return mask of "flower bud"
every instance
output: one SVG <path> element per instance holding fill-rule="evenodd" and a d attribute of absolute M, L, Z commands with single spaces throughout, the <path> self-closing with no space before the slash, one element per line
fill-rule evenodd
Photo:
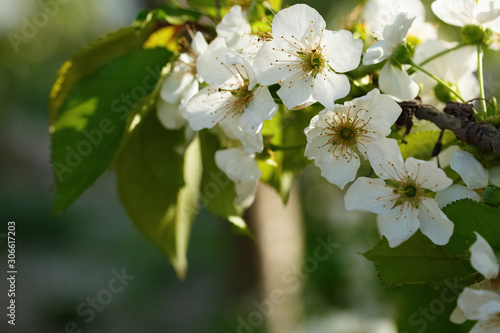
<path fill-rule="evenodd" d="M 393 53 L 391 57 L 391 61 L 395 61 L 401 65 L 406 64 L 411 64 L 413 55 L 414 55 L 415 51 L 414 47 L 410 44 L 406 42 L 401 42 L 396 48 Z"/>
<path fill-rule="evenodd" d="M 485 190 L 482 200 L 484 203 L 495 206 L 500 204 L 500 188 L 494 185 L 488 185 Z"/>
<path fill-rule="evenodd" d="M 434 88 L 434 92 L 437 99 L 442 102 L 446 103 L 451 101 L 454 102 L 459 102 L 459 101 L 455 95 L 445 86 L 443 84 L 439 83 Z M 452 87 L 454 91 L 458 93 L 458 86 L 455 84 L 450 82 L 446 82 L 448 85 Z"/>
<path fill-rule="evenodd" d="M 484 29 L 480 26 L 470 24 L 464 26 L 461 31 L 462 39 L 465 44 L 473 44 L 477 45 L 482 44 L 488 46 L 493 42 L 493 34 L 492 30 L 488 28 Z"/>

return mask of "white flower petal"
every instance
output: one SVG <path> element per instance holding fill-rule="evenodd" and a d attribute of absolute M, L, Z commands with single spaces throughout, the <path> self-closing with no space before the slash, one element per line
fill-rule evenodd
<path fill-rule="evenodd" d="M 400 100 L 412 100 L 418 95 L 420 87 L 411 79 L 405 70 L 401 70 L 391 65 L 390 62 L 387 62 L 382 69 L 379 76 L 379 86 L 382 91 L 387 94 L 395 97 Z"/>
<path fill-rule="evenodd" d="M 473 245 L 470 247 L 471 255 L 471 264 L 473 268 L 480 273 L 487 279 L 491 279 L 497 276 L 499 272 L 499 266 L 498 261 L 490 245 L 479 233 L 475 232 L 477 238 Z"/>
<path fill-rule="evenodd" d="M 488 24 L 488 27 L 495 32 L 495 33 L 500 34 L 500 17 L 499 17 Z"/>
<path fill-rule="evenodd" d="M 385 184 L 385 182 L 381 179 L 373 179 L 365 177 L 359 177 L 349 188 L 345 196 L 345 208 L 348 210 L 354 210 L 368 212 L 372 212 L 378 214 L 388 214 L 393 205 L 390 201 L 396 197 L 393 192 L 393 188 Z"/>
<path fill-rule="evenodd" d="M 262 152 L 263 148 L 263 139 L 261 133 L 250 133 L 243 131 L 239 125 L 240 121 L 240 116 L 229 116 L 220 122 L 219 126 L 229 138 L 238 140 L 242 143 L 244 150 L 248 153 L 258 153 Z"/>
<path fill-rule="evenodd" d="M 181 96 L 180 103 L 180 109 L 185 109 L 188 103 L 192 97 L 196 95 L 199 91 L 199 84 L 197 80 L 194 80 L 186 87 Z"/>
<path fill-rule="evenodd" d="M 484 290 L 479 290 L 473 289 L 466 287 L 460 295 L 457 302 L 459 306 L 462 310 L 467 319 L 472 320 L 487 320 L 490 313 L 487 308 L 483 308 L 483 305 L 488 304 L 494 304 L 500 302 L 500 295 L 492 291 Z"/>
<path fill-rule="evenodd" d="M 195 53 L 195 54 L 199 56 L 203 54 L 207 49 L 208 45 L 202 33 L 198 31 L 193 39 L 191 43 L 191 47 Z"/>
<path fill-rule="evenodd" d="M 203 80 L 209 84 L 216 84 L 220 85 L 229 80 L 234 80 L 234 73 L 228 69 L 227 60 L 227 54 L 231 54 L 236 55 L 236 52 L 227 48 L 227 47 L 223 38 L 217 38 L 211 42 L 207 49 L 197 60 L 197 73 Z"/>
<path fill-rule="evenodd" d="M 359 65 L 361 56 L 363 49 L 363 42 L 359 39 L 355 39 L 350 31 L 345 30 L 333 31 L 326 30 L 324 31 L 321 39 L 325 58 L 330 66 L 338 73 L 347 72 L 356 69 Z"/>
<path fill-rule="evenodd" d="M 243 77 L 249 81 L 248 86 L 248 90 L 252 90 L 256 84 L 255 72 L 249 60 L 239 54 L 226 54 L 226 63 L 231 69 L 233 73 Z"/>
<path fill-rule="evenodd" d="M 482 201 L 481 200 L 480 196 L 474 191 L 464 186 L 460 185 L 451 185 L 451 186 L 441 191 L 437 191 L 435 198 L 438 203 L 438 207 L 442 208 L 449 204 L 453 202 L 461 199 L 468 198 L 478 202 Z"/>
<path fill-rule="evenodd" d="M 382 95 L 378 89 L 374 89 L 366 95 L 352 100 L 345 103 L 346 106 L 352 106 L 355 108 L 349 112 L 351 113 L 358 112 L 357 117 L 368 123 L 365 129 L 367 130 L 376 132 L 374 135 L 385 137 L 391 133 L 391 127 L 399 117 L 402 111 L 401 107 L 390 96 L 383 94 Z"/>
<path fill-rule="evenodd" d="M 387 40 L 382 40 L 377 42 L 368 48 L 363 58 L 363 65 L 368 65 L 377 64 L 383 61 L 392 55 L 395 45 L 391 42 Z"/>
<path fill-rule="evenodd" d="M 325 28 L 326 24 L 323 18 L 316 10 L 305 4 L 297 4 L 279 11 L 275 16 L 272 23 L 272 34 L 274 39 L 280 48 L 289 48 L 291 43 L 295 42 L 297 39 L 301 41 L 307 37 L 310 42 L 318 41 L 322 32 Z"/>
<path fill-rule="evenodd" d="M 217 151 L 215 155 L 215 160 L 218 167 L 227 174 L 227 175 L 235 184 L 237 196 L 235 202 L 246 208 L 251 205 L 254 200 L 258 182 L 261 176 L 261 172 L 258 167 L 253 155 L 250 155 L 241 149 L 233 148 L 229 149 Z"/>
<path fill-rule="evenodd" d="M 456 306 L 450 317 L 450 321 L 457 324 L 463 324 L 467 319 L 464 313 L 459 306 Z"/>
<path fill-rule="evenodd" d="M 398 44 L 404 40 L 412 24 L 416 17 L 413 13 L 401 12 L 395 16 L 394 21 L 384 27 L 383 34 L 384 40 L 388 40 L 394 45 Z"/>
<path fill-rule="evenodd" d="M 408 239 L 419 229 L 420 223 L 418 217 L 418 210 L 413 207 L 408 203 L 396 207 L 385 214 L 381 214 L 379 221 L 380 232 L 387 238 L 390 247 L 396 247 Z"/>
<path fill-rule="evenodd" d="M 500 166 L 496 166 L 488 170 L 489 178 L 492 184 L 496 186 L 500 187 Z"/>
<path fill-rule="evenodd" d="M 223 37 L 229 47 L 233 47 L 238 41 L 241 35 L 251 32 L 251 27 L 242 11 L 241 7 L 235 4 L 223 18 L 219 24 L 216 27 L 217 37 Z"/>
<path fill-rule="evenodd" d="M 245 112 L 240 116 L 239 125 L 242 130 L 248 133 L 255 134 L 260 133 L 263 125 L 263 121 L 271 119 L 276 113 L 278 107 L 269 91 L 267 87 L 259 87 L 254 91 L 252 100 L 246 108 L 245 106 Z"/>
<path fill-rule="evenodd" d="M 370 0 L 365 3 L 363 14 L 364 20 L 368 30 L 375 36 L 382 36 L 384 26 L 394 21 L 396 15 L 401 12 L 407 12 L 415 15 L 416 19 L 413 25 L 423 25 L 425 20 L 425 8 L 421 1 L 422 0 Z"/>
<path fill-rule="evenodd" d="M 289 81 L 283 82 L 281 88 L 276 92 L 281 99 L 286 107 L 290 109 L 294 109 L 296 107 L 301 105 L 315 100 L 313 97 L 313 92 L 312 81 L 311 77 L 307 77 L 293 81 Z"/>
<path fill-rule="evenodd" d="M 180 101 L 182 95 L 186 88 L 192 84 L 196 80 L 192 74 L 182 73 L 177 73 L 173 72 L 165 81 L 162 86 L 160 93 L 161 98 L 169 103 L 176 103 Z"/>
<path fill-rule="evenodd" d="M 409 157 L 405 163 L 405 167 L 407 171 L 409 176 L 415 181 L 418 186 L 425 189 L 429 189 L 435 192 L 438 191 L 443 190 L 451 185 L 452 185 L 453 181 L 447 177 L 445 173 L 442 169 L 438 168 L 436 163 L 432 161 L 424 161 Z"/>
<path fill-rule="evenodd" d="M 322 75 L 318 75 L 313 79 L 314 81 L 313 87 L 312 89 L 313 93 L 312 97 L 319 102 L 325 107 L 330 110 L 334 108 L 334 104 L 335 100 L 342 98 L 348 95 L 351 87 L 348 79 L 345 75 L 341 74 L 337 74 L 331 70 L 327 70 L 324 76 Z"/>
<path fill-rule="evenodd" d="M 158 118 L 162 124 L 165 128 L 174 130 L 175 129 L 179 129 L 183 127 L 187 124 L 187 120 L 185 118 L 181 113 L 179 109 L 179 105 L 177 102 L 176 104 L 168 103 L 160 98 L 157 103 L 157 114 Z"/>
<path fill-rule="evenodd" d="M 405 169 L 403 159 L 396 140 L 392 139 L 382 138 L 369 143 L 367 152 L 370 163 L 377 176 L 383 179 L 391 179 L 399 182 L 406 179 Z"/>
<path fill-rule="evenodd" d="M 436 16 L 446 23 L 452 25 L 462 27 L 467 24 L 470 24 L 475 22 L 473 15 L 476 2 L 472 0 L 435 0 L 431 6 L 432 10 Z"/>
<path fill-rule="evenodd" d="M 486 24 L 500 17 L 500 1 L 496 0 L 482 0 L 477 2 L 477 4 L 474 8 L 474 12 L 473 14 L 476 21 L 482 24 Z"/>
<path fill-rule="evenodd" d="M 191 98 L 186 107 L 186 111 L 191 128 L 196 131 L 206 128 L 212 128 L 226 116 L 218 112 L 214 112 L 215 110 L 219 110 L 233 98 L 230 92 L 224 91 L 219 92 L 217 89 L 212 89 L 209 87 L 204 88 Z"/>
<path fill-rule="evenodd" d="M 321 169 L 321 175 L 331 183 L 338 186 L 342 190 L 346 184 L 354 180 L 360 165 L 360 161 L 355 152 L 350 152 L 356 157 L 348 158 L 350 157 L 339 156 L 337 159 L 329 149 L 333 146 L 326 146 L 321 149 L 315 159 L 315 165 Z"/>
<path fill-rule="evenodd" d="M 279 48 L 275 41 L 270 41 L 263 44 L 256 56 L 253 63 L 258 83 L 266 86 L 274 84 L 287 77 L 296 73 L 296 71 L 291 71 L 285 66 L 280 66 L 280 62 L 285 62 L 297 60 L 297 61 L 301 59 L 283 52 L 276 52 L 273 50 Z"/>
<path fill-rule="evenodd" d="M 422 198 L 420 202 L 419 211 L 420 228 L 423 234 L 427 236 L 435 245 L 443 245 L 447 244 L 453 232 L 454 225 L 438 207 L 436 200 L 429 198 Z"/>
<path fill-rule="evenodd" d="M 474 158 L 472 154 L 464 151 L 457 151 L 453 156 L 450 162 L 450 167 L 458 173 L 469 189 L 483 188 L 487 186 L 488 182 L 488 173 L 480 163 Z"/>

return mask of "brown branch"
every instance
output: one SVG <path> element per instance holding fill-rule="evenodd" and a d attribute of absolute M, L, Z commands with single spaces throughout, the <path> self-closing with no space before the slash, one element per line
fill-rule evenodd
<path fill-rule="evenodd" d="M 470 104 L 448 104 L 444 111 L 448 113 L 438 111 L 434 106 L 423 104 L 416 99 L 415 101 L 407 101 L 400 103 L 404 113 L 413 114 L 416 118 L 430 121 L 443 130 L 449 130 L 455 133 L 456 137 L 462 141 L 476 146 L 480 148 L 484 151 L 500 154 L 500 131 L 490 124 L 482 123 L 477 123 L 474 116 L 469 113 Z M 450 113 L 454 115 L 446 114 Z"/>

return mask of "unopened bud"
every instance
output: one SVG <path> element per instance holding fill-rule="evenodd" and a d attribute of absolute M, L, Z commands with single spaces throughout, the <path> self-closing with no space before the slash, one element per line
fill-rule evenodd
<path fill-rule="evenodd" d="M 465 44 L 472 44 L 477 45 L 482 44 L 486 46 L 490 45 L 493 41 L 493 34 L 492 30 L 488 28 L 484 29 L 480 26 L 470 24 L 464 26 L 461 31 L 462 39 Z"/>
<path fill-rule="evenodd" d="M 391 60 L 395 61 L 401 65 L 406 64 L 411 64 L 412 62 L 412 58 L 415 52 L 415 51 L 414 47 L 410 44 L 406 42 L 403 42 L 398 45 L 394 51 L 391 57 Z"/>
<path fill-rule="evenodd" d="M 440 83 L 434 87 L 434 91 L 436 98 L 440 101 L 445 103 L 450 102 L 459 102 L 455 94 L 452 93 L 449 88 L 448 88 L 444 85 Z M 446 82 L 455 92 L 459 93 L 458 89 L 459 90 L 457 85 L 449 82 Z"/>
<path fill-rule="evenodd" d="M 482 198 L 482 201 L 487 204 L 491 205 L 496 206 L 500 204 L 500 188 L 494 185 L 488 185 L 486 188 Z"/>

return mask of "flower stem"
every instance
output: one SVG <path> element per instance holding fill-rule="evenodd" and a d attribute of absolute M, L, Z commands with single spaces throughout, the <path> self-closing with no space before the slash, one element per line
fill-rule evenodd
<path fill-rule="evenodd" d="M 456 50 L 464 46 L 466 46 L 466 44 L 463 44 L 461 43 L 456 46 L 452 48 L 448 49 L 447 49 L 432 56 L 420 63 L 420 66 L 422 66 L 439 57 L 444 55 L 448 53 Z"/>
<path fill-rule="evenodd" d="M 483 63 L 483 58 L 484 54 L 482 46 L 482 44 L 478 44 L 477 46 L 478 60 L 478 77 L 480 92 L 481 107 L 482 109 L 483 117 L 487 116 L 487 110 L 485 94 L 484 87 Z"/>
<path fill-rule="evenodd" d="M 463 103 L 467 102 L 466 101 L 463 97 L 448 84 L 425 69 L 411 60 L 410 65 L 432 78 L 439 83 L 445 87 Z"/>

